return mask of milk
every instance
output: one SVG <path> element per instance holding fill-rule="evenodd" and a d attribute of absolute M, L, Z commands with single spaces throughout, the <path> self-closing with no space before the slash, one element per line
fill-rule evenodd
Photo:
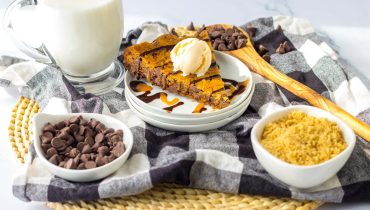
<path fill-rule="evenodd" d="M 41 31 L 42 42 L 55 60 L 58 66 L 66 73 L 73 76 L 88 76 L 103 70 L 112 64 L 112 61 L 117 57 L 122 36 L 123 30 L 123 24 L 122 5 L 121 0 L 38 0 L 38 4 L 36 8 L 38 19 L 39 30 Z"/>

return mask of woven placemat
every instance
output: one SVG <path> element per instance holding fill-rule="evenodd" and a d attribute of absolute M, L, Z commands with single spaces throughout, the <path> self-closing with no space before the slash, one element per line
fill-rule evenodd
<path fill-rule="evenodd" d="M 305 201 L 301 201 L 285 198 L 255 196 L 230 194 L 204 190 L 186 188 L 170 184 L 162 184 L 156 186 L 152 189 L 138 195 L 132 196 L 97 200 L 88 202 L 82 201 L 59 203 L 47 203 L 47 206 L 54 209 L 177 209 L 259 209 L 263 209 L 310 210 L 315 209 L 320 206 L 323 202 Z M 31 121 L 33 114 L 37 113 L 39 109 L 38 105 L 35 101 L 21 97 L 13 109 L 9 129 L 9 135 L 12 147 L 18 160 L 23 163 L 31 142 L 32 130 Z"/>

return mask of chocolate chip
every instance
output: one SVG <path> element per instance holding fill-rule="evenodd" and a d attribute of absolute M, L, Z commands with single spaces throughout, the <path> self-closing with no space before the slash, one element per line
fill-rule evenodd
<path fill-rule="evenodd" d="M 73 134 L 79 131 L 79 126 L 76 124 L 72 124 L 69 126 L 70 132 L 70 133 L 74 133 Z"/>
<path fill-rule="evenodd" d="M 93 152 L 97 152 L 98 149 L 101 145 L 101 143 L 96 142 L 91 148 L 91 149 Z"/>
<path fill-rule="evenodd" d="M 95 135 L 93 130 L 87 127 L 85 129 L 85 136 L 89 136 L 93 137 Z"/>
<path fill-rule="evenodd" d="M 241 38 L 237 40 L 238 44 L 237 45 L 238 50 L 239 49 L 245 46 L 246 46 L 246 39 L 243 39 Z"/>
<path fill-rule="evenodd" d="M 70 123 L 73 124 L 79 124 L 81 116 L 73 116 L 75 117 L 71 117 L 69 120 Z"/>
<path fill-rule="evenodd" d="M 91 156 L 90 154 L 82 154 L 81 156 L 81 160 L 82 162 L 86 162 L 90 160 Z"/>
<path fill-rule="evenodd" d="M 93 161 L 89 161 L 85 162 L 85 165 L 86 169 L 96 168 L 97 166 L 97 164 Z"/>
<path fill-rule="evenodd" d="M 96 125 L 95 129 L 99 131 L 99 132 L 103 132 L 106 128 L 104 124 L 100 123 L 97 125 Z"/>
<path fill-rule="evenodd" d="M 62 139 L 67 140 L 69 135 L 67 132 L 63 131 L 64 132 L 60 132 L 57 136 L 57 137 Z"/>
<path fill-rule="evenodd" d="M 85 142 L 79 142 L 76 147 L 78 151 L 79 150 L 81 153 L 83 148 L 86 144 Z"/>
<path fill-rule="evenodd" d="M 84 135 L 86 127 L 86 126 L 81 125 L 80 124 L 79 129 L 77 133 L 79 135 Z"/>
<path fill-rule="evenodd" d="M 51 142 L 51 146 L 55 148 L 55 149 L 59 151 L 64 150 L 67 146 L 65 141 L 57 137 L 54 137 Z"/>
<path fill-rule="evenodd" d="M 125 149 L 123 142 L 117 142 L 117 143 L 112 150 L 111 153 L 115 155 L 117 158 L 123 154 Z"/>
<path fill-rule="evenodd" d="M 68 127 L 70 124 L 69 120 L 64 120 L 65 125 Z"/>
<path fill-rule="evenodd" d="M 218 48 L 219 43 L 215 42 L 214 42 L 212 46 L 214 50 L 215 49 L 219 49 Z"/>
<path fill-rule="evenodd" d="M 65 127 L 66 126 L 64 121 L 60 121 L 62 122 L 57 122 L 59 123 L 55 124 L 55 128 L 59 130 Z"/>
<path fill-rule="evenodd" d="M 235 50 L 236 48 L 235 43 L 235 39 L 234 41 L 227 45 L 227 48 L 230 50 Z"/>
<path fill-rule="evenodd" d="M 107 162 L 108 160 L 109 162 L 108 158 L 104 158 L 103 156 L 97 156 L 96 158 L 96 162 L 97 166 L 102 166 L 106 164 Z"/>
<path fill-rule="evenodd" d="M 225 34 L 228 36 L 232 36 L 234 33 L 234 29 L 228 28 L 230 29 L 226 29 Z"/>
<path fill-rule="evenodd" d="M 42 131 L 45 132 L 49 131 L 50 132 L 55 133 L 55 129 L 53 125 L 49 123 L 48 123 L 43 127 Z"/>
<path fill-rule="evenodd" d="M 291 47 L 290 47 L 288 42 L 286 41 L 284 41 L 283 46 L 286 52 L 290 52 L 291 51 Z"/>
<path fill-rule="evenodd" d="M 41 146 L 44 152 L 46 153 L 47 150 L 52 147 L 51 144 L 46 144 L 42 143 Z"/>
<path fill-rule="evenodd" d="M 52 132 L 46 131 L 45 133 L 44 131 L 42 135 L 48 137 L 53 138 L 54 136 Z"/>
<path fill-rule="evenodd" d="M 59 130 L 60 133 L 64 132 L 70 134 L 71 132 L 70 133 L 70 128 L 68 127 L 64 127 L 66 128 L 61 128 L 63 129 Z"/>
<path fill-rule="evenodd" d="M 74 136 L 75 140 L 79 142 L 84 141 L 85 137 L 77 134 L 72 135 Z"/>
<path fill-rule="evenodd" d="M 220 38 L 222 34 L 222 32 L 220 31 L 214 31 L 210 32 L 209 36 L 212 38 L 217 39 L 215 38 Z"/>
<path fill-rule="evenodd" d="M 222 44 L 222 43 L 218 45 L 218 50 L 223 51 L 227 51 L 228 49 L 225 44 Z"/>
<path fill-rule="evenodd" d="M 116 159 L 115 155 L 113 154 L 112 154 L 108 156 L 108 161 L 111 162 Z"/>
<path fill-rule="evenodd" d="M 91 153 L 90 155 L 90 159 L 95 161 L 97 156 L 97 154 L 95 153 Z"/>
<path fill-rule="evenodd" d="M 78 166 L 75 165 L 77 165 L 75 161 L 73 160 L 75 159 L 69 159 L 65 164 L 65 168 L 70 169 L 74 169 Z"/>
<path fill-rule="evenodd" d="M 85 126 L 88 125 L 88 121 L 82 118 L 81 117 L 79 125 Z"/>
<path fill-rule="evenodd" d="M 44 135 L 41 135 L 40 137 L 40 141 L 41 140 L 43 144 L 49 144 L 51 141 L 53 137 L 49 137 Z"/>
<path fill-rule="evenodd" d="M 104 156 L 108 154 L 109 154 L 109 148 L 106 146 L 102 146 L 98 148 L 97 151 L 99 155 Z"/>
<path fill-rule="evenodd" d="M 95 120 L 97 119 L 92 118 L 89 123 L 92 128 L 94 128 L 98 125 L 99 121 Z"/>
<path fill-rule="evenodd" d="M 89 136 L 85 138 L 84 142 L 88 144 L 88 146 L 89 144 L 91 148 L 95 143 L 94 139 L 91 137 Z"/>
<path fill-rule="evenodd" d="M 104 129 L 103 135 L 109 134 L 110 133 L 114 133 L 115 132 L 113 128 L 109 128 L 105 130 Z"/>
<path fill-rule="evenodd" d="M 81 161 L 81 153 L 80 153 L 78 154 L 77 154 L 75 158 L 73 158 L 77 166 Z"/>
<path fill-rule="evenodd" d="M 56 149 L 52 147 L 48 149 L 46 153 L 47 157 L 49 157 L 49 158 L 58 153 Z"/>
<path fill-rule="evenodd" d="M 98 133 L 95 137 L 95 142 L 100 143 L 104 140 L 104 135 L 102 133 Z"/>
<path fill-rule="evenodd" d="M 91 149 L 90 145 L 86 144 L 85 144 L 82 149 L 81 153 L 84 154 L 86 154 L 91 153 Z"/>
<path fill-rule="evenodd" d="M 279 44 L 279 46 L 276 50 L 276 53 L 283 54 L 286 52 L 284 48 L 283 44 Z"/>
<path fill-rule="evenodd" d="M 179 36 L 176 31 L 175 28 L 172 28 L 171 30 L 171 34 L 176 35 L 174 36 Z"/>
<path fill-rule="evenodd" d="M 49 160 L 52 164 L 57 165 L 59 164 L 59 159 L 58 154 L 54 154 Z"/>
<path fill-rule="evenodd" d="M 193 22 L 190 22 L 189 26 L 187 26 L 187 29 L 193 31 L 195 31 L 195 28 Z"/>
<path fill-rule="evenodd" d="M 81 170 L 82 169 L 86 169 L 85 164 L 86 163 L 80 163 L 77 168 L 77 169 Z"/>
<path fill-rule="evenodd" d="M 68 146 L 74 143 L 75 141 L 74 137 L 73 137 L 70 135 L 68 135 L 67 140 L 66 142 Z"/>
<path fill-rule="evenodd" d="M 270 62 L 271 58 L 268 54 L 264 54 L 262 57 L 265 61 Z"/>
<path fill-rule="evenodd" d="M 60 155 L 65 155 L 73 148 L 70 146 L 68 146 L 64 149 L 57 150 L 59 149 L 56 150 L 58 151 Z"/>
<path fill-rule="evenodd" d="M 278 25 L 276 29 L 276 30 L 281 31 L 282 31 L 282 29 L 281 25 Z"/>
<path fill-rule="evenodd" d="M 81 152 L 75 148 L 72 148 L 67 154 L 67 156 L 71 158 L 74 158 Z"/>
<path fill-rule="evenodd" d="M 254 37 L 257 31 L 257 28 L 253 26 L 249 25 L 247 27 L 247 32 L 250 37 Z"/>
<path fill-rule="evenodd" d="M 111 136 L 110 141 L 115 142 L 122 141 L 122 137 L 118 135 L 113 135 L 115 136 Z"/>
<path fill-rule="evenodd" d="M 268 51 L 268 49 L 263 45 L 261 43 L 258 47 L 258 52 L 260 56 L 261 54 L 261 56 L 267 53 Z"/>
<path fill-rule="evenodd" d="M 64 167 L 65 165 L 65 161 L 61 161 L 58 165 L 60 167 Z"/>

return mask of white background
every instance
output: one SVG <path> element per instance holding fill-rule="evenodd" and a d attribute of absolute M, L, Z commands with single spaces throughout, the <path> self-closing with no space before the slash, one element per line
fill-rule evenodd
<path fill-rule="evenodd" d="M 204 24 L 225 23 L 240 25 L 255 18 L 282 14 L 306 18 L 310 20 L 317 30 L 321 33 L 329 35 L 336 44 L 336 48 L 344 58 L 348 59 L 359 71 L 360 78 L 370 87 L 369 51 L 370 47 L 370 1 L 362 0 L 353 1 L 326 0 L 295 1 L 283 0 L 260 0 L 256 1 L 248 0 L 161 0 L 154 1 L 147 0 L 123 0 L 125 33 L 130 29 L 135 28 L 143 22 L 159 20 L 170 25 L 187 25 L 191 20 L 198 25 Z M 7 137 L 7 128 L 10 117 L 10 112 L 19 97 L 16 89 L 5 89 L 0 88 L 0 193 L 0 199 L 1 209 L 47 209 L 42 203 L 24 203 L 13 197 L 11 187 L 12 177 L 17 167 L 10 149 Z M 29 30 L 32 26 L 32 19 L 29 15 L 33 11 L 27 11 L 22 17 L 19 24 L 25 39 L 34 43 L 37 39 L 37 30 Z M 0 29 L 0 55 L 11 55 L 28 58 L 19 52 Z M 321 210 L 328 209 L 370 209 L 370 203 L 355 203 L 353 204 L 327 204 L 320 208 Z M 0 0 L 0 20 L 5 9 L 12 0 Z"/>

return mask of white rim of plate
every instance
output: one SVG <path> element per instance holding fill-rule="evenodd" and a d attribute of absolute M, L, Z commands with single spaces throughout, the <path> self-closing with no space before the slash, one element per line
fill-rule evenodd
<path fill-rule="evenodd" d="M 127 101 L 138 111 L 144 115 L 145 115 L 158 121 L 160 121 L 166 123 L 170 123 L 169 121 L 174 120 L 172 121 L 177 121 L 177 122 L 173 124 L 189 125 L 193 125 L 192 121 L 202 122 L 198 124 L 203 124 L 210 123 L 223 119 L 227 118 L 237 113 L 245 106 L 247 106 L 248 107 L 251 101 L 253 94 L 254 90 L 253 86 L 251 93 L 243 102 L 233 109 L 227 112 L 224 112 L 217 115 L 204 117 L 202 118 L 194 118 L 196 119 L 188 118 L 180 118 L 168 115 L 161 115 L 154 112 L 151 112 L 142 107 L 141 107 L 132 99 L 127 90 L 125 90 L 125 96 Z M 148 116 L 151 115 L 153 116 Z M 167 120 L 162 120 L 165 119 Z"/>
<path fill-rule="evenodd" d="M 176 117 L 200 118 L 204 117 L 217 115 L 221 113 L 226 112 L 235 108 L 241 103 L 249 96 L 254 85 L 253 77 L 251 72 L 246 65 L 236 58 L 230 55 L 218 51 L 214 51 L 216 56 L 225 56 L 225 58 L 232 60 L 238 64 L 235 65 L 240 65 L 244 67 L 246 71 L 249 81 L 247 86 L 244 92 L 240 94 L 237 103 L 231 104 L 227 107 L 212 112 L 202 113 L 170 113 L 160 108 L 153 106 L 142 101 L 136 97 L 135 93 L 131 89 L 129 85 L 133 78 L 129 71 L 125 72 L 124 82 L 129 94 L 136 103 L 147 110 L 163 115 L 170 115 Z M 168 91 L 164 90 L 170 96 L 175 96 L 177 95 Z M 220 69 L 224 72 L 225 70 Z"/>
<path fill-rule="evenodd" d="M 209 123 L 202 124 L 184 125 L 175 124 L 167 123 L 160 121 L 156 120 L 146 116 L 139 111 L 128 101 L 128 104 L 130 108 L 135 114 L 138 117 L 144 121 L 154 126 L 167 130 L 185 132 L 200 132 L 207 131 L 219 128 L 224 126 L 234 120 L 238 118 L 245 112 L 248 107 L 250 103 L 244 107 L 235 114 L 231 116 L 221 120 Z M 207 128 L 202 127 L 207 125 Z"/>

